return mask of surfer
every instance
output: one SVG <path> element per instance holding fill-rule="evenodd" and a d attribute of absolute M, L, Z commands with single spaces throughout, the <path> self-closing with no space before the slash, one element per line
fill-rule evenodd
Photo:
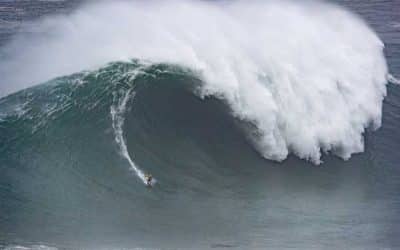
<path fill-rule="evenodd" d="M 152 185 L 152 175 L 150 174 L 146 174 L 145 177 L 146 181 L 146 185 L 149 187 L 153 186 Z"/>

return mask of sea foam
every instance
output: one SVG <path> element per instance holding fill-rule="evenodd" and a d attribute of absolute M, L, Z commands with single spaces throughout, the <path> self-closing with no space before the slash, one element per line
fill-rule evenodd
<path fill-rule="evenodd" d="M 66 16 L 48 17 L 35 25 L 35 32 L 21 34 L 2 50 L 2 61 L 0 65 L 2 80 L 0 91 L 2 95 L 55 77 L 101 66 L 107 62 L 134 58 L 151 61 L 178 64 L 192 69 L 205 81 L 199 93 L 202 97 L 211 95 L 222 99 L 231 106 L 233 115 L 254 125 L 256 131 L 249 132 L 249 138 L 264 158 L 281 161 L 290 153 L 319 164 L 322 152 L 331 152 L 346 160 L 354 153 L 364 151 L 363 135 L 368 127 L 375 129 L 381 125 L 382 102 L 385 95 L 388 72 L 383 52 L 384 45 L 373 31 L 358 17 L 339 7 L 326 3 L 311 1 L 301 3 L 286 1 L 223 1 L 219 2 L 191 1 L 169 1 L 123 2 L 112 1 L 89 4 Z"/>

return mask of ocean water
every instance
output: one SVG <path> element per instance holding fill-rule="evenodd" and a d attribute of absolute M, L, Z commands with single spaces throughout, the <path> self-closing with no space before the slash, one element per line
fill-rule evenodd
<path fill-rule="evenodd" d="M 148 1 L 13 1 L 0 1 L 0 247 L 7 249 L 322 249 L 399 249 L 400 187 L 400 135 L 397 129 L 400 123 L 400 3 L 393 1 Z M 146 187 L 144 175 L 151 172 L 155 180 L 152 188 Z"/>

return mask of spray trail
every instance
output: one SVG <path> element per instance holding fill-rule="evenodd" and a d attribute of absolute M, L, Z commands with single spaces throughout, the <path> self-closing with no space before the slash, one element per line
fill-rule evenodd
<path fill-rule="evenodd" d="M 126 110 L 127 104 L 131 98 L 134 98 L 135 94 L 131 89 L 124 92 L 122 96 L 118 97 L 118 94 L 114 94 L 114 103 L 111 107 L 110 111 L 112 119 L 112 124 L 115 136 L 115 140 L 120 150 L 121 155 L 127 160 L 131 168 L 142 181 L 146 183 L 145 175 L 141 169 L 135 164 L 129 154 L 123 134 L 123 128 L 125 119 L 124 115 Z"/>

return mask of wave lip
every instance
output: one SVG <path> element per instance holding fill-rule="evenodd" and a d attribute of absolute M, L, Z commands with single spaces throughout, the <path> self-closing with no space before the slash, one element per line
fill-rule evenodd
<path fill-rule="evenodd" d="M 254 125 L 257 131 L 249 131 L 249 139 L 265 158 L 281 161 L 290 153 L 319 164 L 322 152 L 331 152 L 346 160 L 354 153 L 364 151 L 363 134 L 368 127 L 377 128 L 381 125 L 382 101 L 386 93 L 387 68 L 383 52 L 383 44 L 373 31 L 360 19 L 345 10 L 330 4 L 317 2 L 300 3 L 292 1 L 245 2 L 241 1 L 219 3 L 194 1 L 153 1 L 148 3 L 130 2 L 97 3 L 84 7 L 71 15 L 46 19 L 39 26 L 44 31 L 39 35 L 22 35 L 9 46 L 8 60 L 0 65 L 0 70 L 6 82 L 14 86 L 26 86 L 26 75 L 30 76 L 29 82 L 36 82 L 98 66 L 111 61 L 135 58 L 148 61 L 176 64 L 191 68 L 202 78 L 204 83 L 198 92 L 200 96 L 215 96 L 225 101 L 231 108 L 233 115 Z M 57 60 L 64 63 L 54 63 L 54 54 L 58 55 Z M 120 13 L 110 20 L 109 13 Z"/>

